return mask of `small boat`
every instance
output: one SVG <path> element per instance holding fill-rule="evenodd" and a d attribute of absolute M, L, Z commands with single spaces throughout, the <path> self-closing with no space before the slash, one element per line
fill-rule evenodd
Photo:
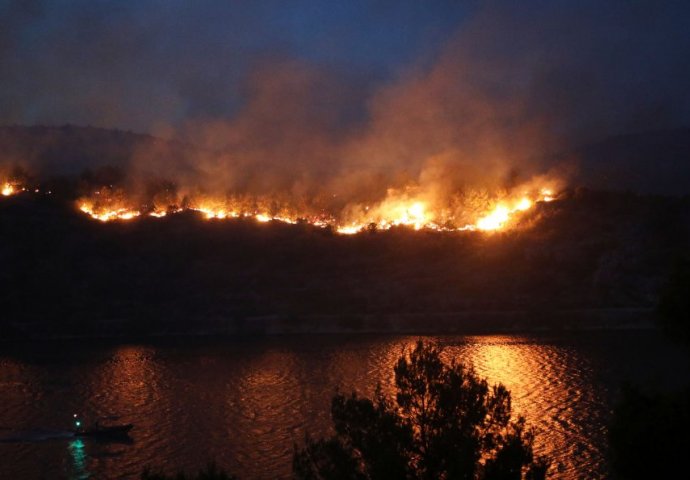
<path fill-rule="evenodd" d="M 78 437 L 97 437 L 104 438 L 123 437 L 128 436 L 129 432 L 133 427 L 133 424 L 124 424 L 122 425 L 111 425 L 107 426 L 101 425 L 95 425 L 91 427 L 77 430 L 74 430 L 74 435 Z"/>

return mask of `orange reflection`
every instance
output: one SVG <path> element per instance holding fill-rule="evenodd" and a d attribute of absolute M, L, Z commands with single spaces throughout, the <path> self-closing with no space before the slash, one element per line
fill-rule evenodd
<path fill-rule="evenodd" d="M 87 405 L 88 411 L 83 412 L 88 422 L 98 418 L 108 421 L 120 423 L 135 423 L 135 428 L 132 432 L 132 436 L 138 439 L 143 435 L 166 435 L 165 431 L 170 428 L 171 422 L 160 416 L 166 411 L 167 396 L 161 387 L 161 379 L 164 374 L 163 367 L 154 361 L 156 351 L 151 348 L 139 346 L 123 346 L 117 348 L 105 364 L 93 373 L 96 378 L 88 384 L 92 385 Z"/>
<path fill-rule="evenodd" d="M 35 397 L 35 387 L 32 380 L 38 376 L 36 368 L 22 362 L 13 359 L 0 357 L 0 396 L 3 413 L 7 414 L 7 418 L 11 419 L 11 423 L 4 425 L 5 428 L 16 429 L 20 429 L 28 425 L 33 425 L 36 420 L 32 418 L 30 409 L 25 408 L 26 405 L 31 405 Z"/>
<path fill-rule="evenodd" d="M 237 451 L 231 453 L 241 462 L 252 457 L 262 457 L 262 469 L 275 472 L 280 470 L 286 478 L 291 474 L 290 464 L 285 462 L 284 458 L 289 456 L 289 450 L 296 441 L 303 439 L 302 429 L 306 403 L 304 379 L 301 374 L 298 360 L 293 352 L 278 350 L 267 350 L 252 358 L 241 374 L 238 383 L 228 390 L 226 400 L 227 404 L 225 426 L 228 438 L 232 439 L 240 435 L 243 439 Z M 276 455 L 276 448 L 279 444 L 283 448 L 282 455 Z M 265 437 L 270 437 L 272 442 L 265 442 Z"/>
<path fill-rule="evenodd" d="M 592 442 L 592 432 L 584 431 L 585 425 L 591 424 L 589 406 L 601 403 L 589 384 L 589 365 L 586 359 L 572 352 L 516 336 L 480 336 L 462 338 L 452 341 L 442 340 L 444 360 L 449 361 L 453 358 L 466 365 L 472 366 L 480 377 L 487 378 L 490 385 L 501 383 L 506 386 L 511 393 L 513 416 L 523 415 L 535 432 L 535 450 L 537 454 L 545 454 L 555 459 L 551 469 L 551 474 L 580 474 L 583 465 L 600 465 L 604 460 Z M 377 382 L 381 382 L 384 392 L 392 398 L 395 392 L 393 366 L 403 351 L 412 349 L 418 337 L 407 337 L 385 344 L 366 360 L 362 358 L 358 362 L 369 361 L 369 371 L 379 373 L 376 377 L 366 377 L 366 389 L 361 384 L 356 388 L 361 393 L 371 395 Z M 345 369 L 353 367 L 340 366 Z"/>
<path fill-rule="evenodd" d="M 490 383 L 502 383 L 510 390 L 514 415 L 523 415 L 535 432 L 535 453 L 548 455 L 555 460 L 551 468 L 551 474 L 566 474 L 574 476 L 582 474 L 582 465 L 592 465 L 602 462 L 600 454 L 592 444 L 592 432 L 583 431 L 583 426 L 591 423 L 587 418 L 590 406 L 599 403 L 587 377 L 589 363 L 582 356 L 571 356 L 567 350 L 537 343 L 521 337 L 489 336 L 468 338 L 469 345 L 461 350 L 461 354 L 475 369 L 479 375 L 488 378 Z"/>
<path fill-rule="evenodd" d="M 115 412 L 146 406 L 149 402 L 161 400 L 157 387 L 157 371 L 152 359 L 154 353 L 153 349 L 136 346 L 123 346 L 116 350 L 107 364 L 99 373 L 102 390 L 100 394 L 102 400 Z"/>

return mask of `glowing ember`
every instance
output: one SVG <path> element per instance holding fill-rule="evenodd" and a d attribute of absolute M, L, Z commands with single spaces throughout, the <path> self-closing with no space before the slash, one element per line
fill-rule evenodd
<path fill-rule="evenodd" d="M 521 211 L 525 211 L 532 207 L 532 203 L 528 198 L 524 198 L 520 200 L 520 201 L 516 206 L 516 210 Z"/>
<path fill-rule="evenodd" d="M 338 227 L 336 230 L 338 233 L 348 235 L 352 235 L 358 233 L 362 230 L 361 226 L 354 225 L 352 226 L 348 226 Z"/>
<path fill-rule="evenodd" d="M 547 188 L 543 188 L 541 191 L 542 201 L 547 202 L 554 200 L 554 194 L 552 190 Z"/>
<path fill-rule="evenodd" d="M 10 196 L 17 192 L 16 188 L 11 184 L 9 183 L 4 183 L 0 192 L 3 196 Z"/>
<path fill-rule="evenodd" d="M 499 205 L 490 213 L 477 221 L 476 226 L 478 229 L 487 231 L 500 229 L 510 218 L 510 210 L 506 207 L 502 205 Z"/>
<path fill-rule="evenodd" d="M 93 206 L 83 202 L 79 207 L 81 211 L 89 215 L 93 218 L 103 222 L 106 222 L 114 220 L 131 220 L 141 215 L 141 213 L 137 211 L 124 208 L 114 209 L 116 210 L 100 211 L 94 210 Z"/>
<path fill-rule="evenodd" d="M 415 202 L 407 209 L 405 214 L 401 220 L 401 224 L 409 224 L 413 225 L 416 230 L 418 230 L 427 224 L 428 220 L 425 213 L 425 206 L 420 202 Z"/>
<path fill-rule="evenodd" d="M 489 213 L 479 219 L 476 223 L 476 228 L 485 231 L 492 231 L 502 229 L 511 219 L 517 213 L 529 210 L 533 205 L 533 201 L 526 197 L 523 197 L 516 202 L 513 206 L 508 206 L 504 204 L 499 204 Z"/>

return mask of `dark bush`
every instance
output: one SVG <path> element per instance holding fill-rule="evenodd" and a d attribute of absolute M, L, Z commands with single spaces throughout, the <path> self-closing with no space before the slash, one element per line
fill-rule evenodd
<path fill-rule="evenodd" d="M 471 370 L 453 361 L 449 364 L 442 362 L 439 348 L 419 342 L 414 349 L 400 358 L 395 367 L 396 402 L 388 401 L 379 390 L 373 400 L 356 396 L 335 395 L 332 402 L 331 411 L 335 434 L 332 438 L 319 440 L 307 438 L 304 448 L 296 449 L 293 461 L 293 471 L 297 479 L 467 479 L 500 480 L 540 479 L 545 477 L 548 462 L 543 458 L 535 459 L 532 451 L 533 433 L 527 429 L 523 417 L 512 421 L 510 393 L 501 385 L 491 387 Z"/>

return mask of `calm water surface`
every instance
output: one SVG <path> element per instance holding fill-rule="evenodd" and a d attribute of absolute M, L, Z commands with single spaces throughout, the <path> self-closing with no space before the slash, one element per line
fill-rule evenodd
<path fill-rule="evenodd" d="M 289 478 L 293 445 L 302 441 L 306 432 L 317 435 L 329 433 L 329 404 L 335 389 L 372 394 L 378 381 L 391 392 L 393 364 L 405 347 L 410 347 L 419 337 L 397 336 L 293 336 L 218 342 L 178 341 L 161 344 L 95 345 L 91 342 L 25 346 L 0 349 L 0 478 L 51 478 L 83 479 L 136 478 L 147 464 L 170 469 L 197 469 L 211 459 L 245 479 Z M 676 386 L 689 379 L 690 367 L 685 356 L 658 334 L 650 332 L 607 333 L 547 336 L 428 336 L 446 346 L 445 354 L 471 364 L 493 383 L 502 382 L 512 391 L 514 411 L 525 416 L 537 433 L 536 449 L 553 457 L 552 478 L 606 478 L 606 425 L 621 382 L 628 380 L 666 388 Z M 68 438 L 66 430 L 73 412 L 135 425 L 131 443 L 106 443 Z"/>

